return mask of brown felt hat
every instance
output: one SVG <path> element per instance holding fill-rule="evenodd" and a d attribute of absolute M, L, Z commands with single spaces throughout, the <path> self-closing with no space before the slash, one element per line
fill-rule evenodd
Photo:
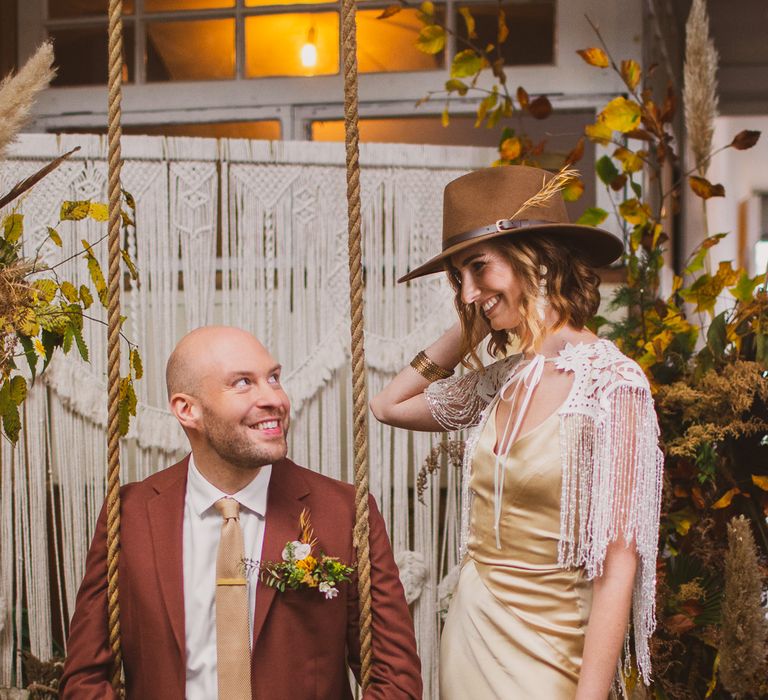
<path fill-rule="evenodd" d="M 519 211 L 524 204 L 541 190 L 545 182 L 554 177 L 551 172 L 528 166 L 501 166 L 473 171 L 450 182 L 444 189 L 442 252 L 400 278 L 398 283 L 443 270 L 445 261 L 455 253 L 479 243 L 500 237 L 534 233 L 543 234 L 562 240 L 582 252 L 587 263 L 595 267 L 602 267 L 616 260 L 624 252 L 624 244 L 616 235 L 595 227 L 570 223 L 562 197 L 559 192 L 539 204 Z"/>

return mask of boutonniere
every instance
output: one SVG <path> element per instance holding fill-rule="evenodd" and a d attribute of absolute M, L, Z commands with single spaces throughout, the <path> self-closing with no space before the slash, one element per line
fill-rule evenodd
<path fill-rule="evenodd" d="M 336 557 L 328 556 L 321 551 L 314 557 L 313 552 L 317 542 L 311 525 L 309 513 L 306 509 L 302 511 L 299 521 L 300 532 L 299 539 L 287 542 L 282 552 L 282 562 L 262 562 L 259 575 L 262 582 L 283 592 L 288 588 L 294 590 L 305 588 L 317 588 L 328 600 L 338 596 L 337 584 L 350 580 L 353 569 L 342 562 Z"/>

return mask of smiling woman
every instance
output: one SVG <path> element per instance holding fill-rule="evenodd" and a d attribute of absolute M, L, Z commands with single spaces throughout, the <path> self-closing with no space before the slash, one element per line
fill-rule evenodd
<path fill-rule="evenodd" d="M 598 339 L 585 325 L 597 311 L 599 279 L 593 268 L 608 264 L 622 253 L 622 242 L 604 230 L 569 224 L 560 191 L 574 173 L 550 173 L 523 165 L 474 171 L 453 181 L 444 190 L 443 251 L 401 278 L 405 282 L 445 269 L 454 290 L 459 322 L 415 357 L 370 403 L 381 422 L 418 431 L 472 429 L 465 450 L 461 569 L 441 638 L 440 693 L 443 700 L 540 697 L 563 700 L 607 697 L 613 681 L 622 682 L 616 671 L 627 631 L 630 609 L 634 604 L 634 643 L 639 672 L 649 682 L 649 639 L 654 627 L 655 572 L 662 466 L 655 412 L 649 386 L 641 369 L 608 341 Z M 485 368 L 481 364 L 475 347 L 489 333 L 488 352 L 500 359 Z M 459 361 L 472 371 L 458 377 L 451 376 Z"/>

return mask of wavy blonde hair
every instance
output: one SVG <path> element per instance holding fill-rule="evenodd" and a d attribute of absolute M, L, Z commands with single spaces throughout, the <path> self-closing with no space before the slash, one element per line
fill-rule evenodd
<path fill-rule="evenodd" d="M 490 245 L 500 252 L 510 264 L 521 286 L 520 321 L 516 327 L 503 330 L 492 330 L 487 351 L 494 356 L 503 355 L 513 342 L 521 353 L 538 349 L 545 335 L 569 324 L 581 330 L 597 312 L 600 301 L 599 287 L 600 278 L 586 262 L 580 252 L 562 240 L 539 234 L 518 234 L 489 241 Z M 477 369 L 482 367 L 473 338 L 473 330 L 478 319 L 478 310 L 475 304 L 464 304 L 461 299 L 460 277 L 450 262 L 445 265 L 450 282 L 455 292 L 454 303 L 460 319 L 462 331 L 461 350 L 463 366 Z M 545 277 L 548 301 L 557 318 L 554 326 L 546 327 L 540 317 L 536 305 L 539 294 L 540 268 L 542 264 L 548 269 Z"/>

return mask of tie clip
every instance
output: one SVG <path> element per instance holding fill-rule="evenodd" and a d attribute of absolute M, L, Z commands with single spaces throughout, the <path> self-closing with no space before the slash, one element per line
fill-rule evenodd
<path fill-rule="evenodd" d="M 245 578 L 220 578 L 216 579 L 216 586 L 244 586 L 248 584 Z"/>

